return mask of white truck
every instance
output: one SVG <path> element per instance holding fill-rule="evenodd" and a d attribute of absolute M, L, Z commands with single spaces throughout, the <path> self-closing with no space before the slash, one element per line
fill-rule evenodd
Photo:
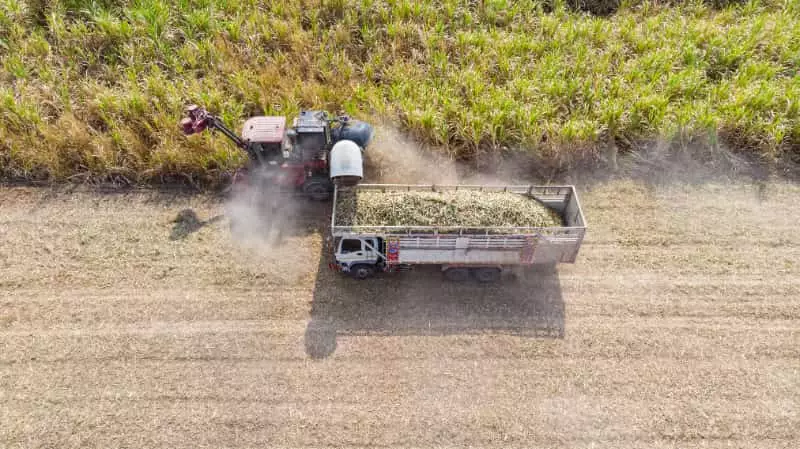
<path fill-rule="evenodd" d="M 406 271 L 416 265 L 439 265 L 448 280 L 465 281 L 471 276 L 481 282 L 492 282 L 500 280 L 503 270 L 516 266 L 535 265 L 551 267 L 558 263 L 575 263 L 586 229 L 586 223 L 574 186 L 463 186 L 362 184 L 352 187 L 337 187 L 334 192 L 331 228 L 334 241 L 335 261 L 330 268 L 349 274 L 356 279 L 366 279 L 378 272 Z M 442 191 L 449 189 L 464 189 L 478 191 L 499 191 L 516 193 L 538 201 L 557 212 L 562 217 L 564 226 L 552 227 L 499 227 L 478 229 L 448 226 L 395 226 L 343 225 L 337 218 L 337 206 L 344 195 L 351 195 L 367 190 L 389 193 L 401 191 L 424 190 Z"/>

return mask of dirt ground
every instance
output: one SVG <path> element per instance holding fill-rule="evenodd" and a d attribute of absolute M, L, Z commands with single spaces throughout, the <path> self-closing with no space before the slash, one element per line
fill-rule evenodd
<path fill-rule="evenodd" d="M 358 283 L 328 271 L 323 241 L 326 212 L 323 208 L 296 210 L 298 220 L 278 243 L 232 236 L 224 203 L 210 197 L 157 193 L 104 194 L 27 188 L 0 188 L 0 447 L 9 448 L 391 447 L 748 448 L 797 448 L 800 434 L 800 186 L 785 183 L 647 187 L 631 181 L 615 181 L 580 190 L 590 229 L 576 265 L 561 265 L 555 274 L 526 273 L 495 286 L 443 283 L 437 273 L 426 270 Z"/>

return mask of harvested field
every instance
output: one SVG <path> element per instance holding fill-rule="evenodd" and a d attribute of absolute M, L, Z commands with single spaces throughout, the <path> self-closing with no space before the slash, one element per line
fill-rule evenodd
<path fill-rule="evenodd" d="M 727 448 L 795 448 L 800 436 L 800 212 L 796 207 L 800 186 L 784 184 L 648 188 L 625 181 L 579 190 L 590 228 L 578 263 L 495 286 L 442 283 L 438 274 L 425 271 L 356 283 L 326 270 L 322 252 L 326 210 L 300 210 L 302 221 L 277 244 L 243 247 L 231 238 L 223 206 L 214 199 L 150 193 L 114 195 L 3 188 L 0 195 L 0 448 L 404 447 Z"/>

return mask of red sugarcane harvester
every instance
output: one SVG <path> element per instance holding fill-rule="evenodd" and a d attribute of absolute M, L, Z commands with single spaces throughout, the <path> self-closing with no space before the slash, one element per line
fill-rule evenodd
<path fill-rule="evenodd" d="M 286 127 L 286 118 L 281 116 L 259 116 L 250 118 L 244 123 L 242 135 L 238 135 L 225 125 L 219 117 L 211 114 L 202 107 L 193 104 L 186 109 L 186 117 L 181 122 L 181 127 L 185 135 L 197 134 L 207 129 L 220 131 L 249 156 L 249 165 L 240 176 L 248 171 L 258 171 L 277 187 L 297 189 L 313 200 L 324 201 L 331 197 L 335 185 L 354 185 L 360 182 L 363 176 L 363 153 L 372 136 L 373 127 L 365 122 L 352 119 L 345 115 L 333 117 L 324 111 L 301 111 L 290 127 Z"/>

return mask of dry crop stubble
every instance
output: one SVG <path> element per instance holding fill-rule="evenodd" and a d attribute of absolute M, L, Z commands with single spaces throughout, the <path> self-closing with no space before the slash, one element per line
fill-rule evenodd
<path fill-rule="evenodd" d="M 439 287 L 422 272 L 363 284 L 320 272 L 321 236 L 314 233 L 290 237 L 289 274 L 232 240 L 224 219 L 201 227 L 178 240 L 169 239 L 179 211 L 192 208 L 203 223 L 225 210 L 217 199 L 153 194 L 98 195 L 86 192 L 44 194 L 35 189 L 3 189 L 0 258 L 0 390 L 3 394 L 0 445 L 7 447 L 86 447 L 423 446 L 667 448 L 792 448 L 800 436 L 800 352 L 800 242 L 796 233 L 798 185 L 770 182 L 761 197 L 757 186 L 740 184 L 647 186 L 637 182 L 612 181 L 579 190 L 590 226 L 578 263 L 558 267 L 558 290 L 563 302 L 563 338 L 544 338 L 497 330 L 501 325 L 532 327 L 544 302 L 503 299 L 496 289 L 476 290 L 468 286 Z M 311 361 L 304 340 L 315 298 L 325 298 L 320 312 L 344 325 L 333 353 L 323 360 Z M 535 299 L 554 286 L 527 289 L 522 296 Z M 480 298 L 495 298 L 490 309 Z"/>

